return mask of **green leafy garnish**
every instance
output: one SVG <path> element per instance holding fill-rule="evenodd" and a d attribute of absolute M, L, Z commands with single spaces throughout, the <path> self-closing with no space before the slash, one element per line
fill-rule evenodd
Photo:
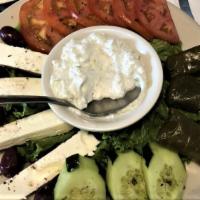
<path fill-rule="evenodd" d="M 23 103 L 21 104 L 11 104 L 3 105 L 2 108 L 4 113 L 5 123 L 8 123 L 24 117 L 26 117 L 34 114 L 49 108 L 47 104 L 29 104 Z"/>
<path fill-rule="evenodd" d="M 59 144 L 67 140 L 73 136 L 77 131 L 78 130 L 74 129 L 73 130 L 67 133 L 60 135 L 49 137 L 38 140 L 34 140 L 26 142 L 25 144 L 17 147 L 17 150 L 20 155 L 27 161 L 29 162 L 33 162 L 35 161 L 42 155 L 48 151 L 55 147 Z"/>
<path fill-rule="evenodd" d="M 103 134 L 101 139 L 102 141 L 98 147 L 95 153 L 94 157 L 96 161 L 101 167 L 105 169 L 106 167 L 109 154 L 110 151 L 114 151 L 118 153 L 127 152 L 125 151 L 134 150 L 138 152 L 138 153 L 142 155 L 143 153 L 143 149 L 149 142 L 153 142 L 157 140 L 157 135 L 161 127 L 165 122 L 168 117 L 168 108 L 165 103 L 161 100 L 158 103 L 150 113 L 144 118 L 140 121 L 134 125 L 120 131 L 115 132 L 111 133 L 105 133 Z"/>
<path fill-rule="evenodd" d="M 153 39 L 155 40 L 152 40 L 151 44 L 154 48 L 158 54 L 160 58 L 163 62 L 167 60 L 168 57 L 176 54 L 180 52 L 181 52 L 181 44 L 176 44 L 174 45 L 162 40 L 158 39 Z"/>

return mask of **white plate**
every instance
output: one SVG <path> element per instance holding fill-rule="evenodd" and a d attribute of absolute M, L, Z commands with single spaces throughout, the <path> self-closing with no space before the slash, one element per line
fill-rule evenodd
<path fill-rule="evenodd" d="M 183 44 L 183 49 L 187 49 L 197 45 L 200 45 L 200 26 L 195 22 L 188 16 L 177 8 L 171 4 L 169 4 L 169 6 L 170 10 L 178 31 L 181 40 Z M 186 188 L 184 195 L 184 200 L 199 200 L 200 198 L 200 166 L 197 165 L 193 163 L 192 163 L 187 166 L 187 168 L 188 178 Z M 7 9 L 1 13 L 0 14 L 0 27 L 7 25 L 14 26 L 14 27 L 18 25 L 18 14 L 20 7 L 26 0 L 22 0 L 15 3 Z"/>

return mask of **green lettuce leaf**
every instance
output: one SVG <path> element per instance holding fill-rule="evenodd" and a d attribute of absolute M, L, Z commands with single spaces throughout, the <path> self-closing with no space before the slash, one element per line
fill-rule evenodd
<path fill-rule="evenodd" d="M 39 157 L 43 155 L 52 149 L 56 147 L 56 146 L 72 137 L 77 131 L 78 130 L 74 129 L 73 130 L 67 133 L 60 135 L 49 137 L 43 139 L 30 141 L 27 142 L 23 145 L 17 147 L 17 150 L 20 155 L 28 162 L 32 162 L 36 161 Z"/>
<path fill-rule="evenodd" d="M 25 117 L 29 116 L 47 109 L 49 108 L 47 104 L 29 104 L 23 103 L 21 104 L 10 104 L 4 105 L 1 107 L 3 110 L 4 119 L 2 120 L 6 121 L 3 123 L 8 123 L 16 120 Z"/>
<path fill-rule="evenodd" d="M 106 170 L 107 162 L 110 152 L 122 153 L 131 150 L 136 150 L 139 154 L 143 155 L 143 148 L 150 142 L 157 142 L 157 136 L 161 127 L 165 122 L 168 118 L 169 114 L 169 109 L 164 100 L 166 96 L 167 89 L 169 85 L 169 82 L 165 81 L 163 85 L 162 91 L 159 99 L 153 109 L 141 120 L 135 124 L 127 128 L 122 130 L 109 133 L 105 133 L 100 137 L 101 142 L 98 146 L 97 150 L 95 152 L 94 158 L 101 169 Z"/>
<path fill-rule="evenodd" d="M 167 60 L 168 57 L 176 54 L 180 52 L 181 52 L 181 46 L 180 42 L 179 44 L 171 44 L 165 41 L 159 39 L 156 39 L 152 40 L 151 44 L 154 48 L 158 54 L 160 58 L 163 62 Z"/>
<path fill-rule="evenodd" d="M 134 125 L 120 131 L 109 133 L 105 133 L 102 135 L 101 142 L 95 152 L 94 158 L 99 166 L 103 169 L 105 169 L 107 165 L 107 161 L 109 156 L 109 152 L 115 151 L 117 153 L 122 153 L 130 150 L 134 150 L 138 152 L 138 153 L 142 155 L 143 153 L 143 148 L 150 142 L 154 142 L 157 140 L 157 136 L 160 129 L 163 124 L 168 117 L 168 108 L 164 102 L 163 100 L 160 100 L 153 110 L 144 118 L 140 121 Z"/>

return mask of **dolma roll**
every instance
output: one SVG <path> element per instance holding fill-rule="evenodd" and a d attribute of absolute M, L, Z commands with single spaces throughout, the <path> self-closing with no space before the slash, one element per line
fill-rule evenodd
<path fill-rule="evenodd" d="M 174 77 L 181 74 L 187 74 L 196 75 L 200 75 L 200 45 L 195 47 L 194 47 L 185 51 L 179 53 L 179 54 L 168 57 L 166 64 L 166 66 L 168 70 L 171 77 Z"/>
<path fill-rule="evenodd" d="M 187 111 L 196 113 L 200 111 L 200 78 L 195 77 L 187 75 L 179 75 L 181 76 L 177 76 L 171 80 L 167 95 L 167 101 L 169 105 L 175 108 L 180 108 Z"/>
<path fill-rule="evenodd" d="M 189 119 L 185 116 L 176 110 L 174 109 L 172 110 L 171 111 L 170 118 L 161 128 L 159 132 L 158 137 L 159 143 L 165 146 L 174 150 L 200 164 L 200 125 L 194 122 L 190 119 Z"/>

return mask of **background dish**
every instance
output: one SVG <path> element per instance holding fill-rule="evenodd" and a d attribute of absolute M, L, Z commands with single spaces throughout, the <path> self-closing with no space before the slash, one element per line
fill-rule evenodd
<path fill-rule="evenodd" d="M 197 23 L 192 20 L 192 19 L 182 12 L 177 8 L 170 4 L 169 3 L 169 7 L 171 11 L 172 16 L 176 25 L 180 38 L 183 43 L 183 49 L 191 48 L 192 47 L 196 45 L 200 44 L 200 28 Z M 192 163 L 187 166 L 188 178 L 184 199 L 199 199 L 200 195 L 200 189 L 199 191 L 200 185 L 200 167 L 193 163 Z M 18 13 L 20 6 L 27 0 L 23 0 L 14 4 L 6 10 L 0 14 L 0 27 L 5 26 L 3 25 L 17 26 L 18 18 Z"/>

